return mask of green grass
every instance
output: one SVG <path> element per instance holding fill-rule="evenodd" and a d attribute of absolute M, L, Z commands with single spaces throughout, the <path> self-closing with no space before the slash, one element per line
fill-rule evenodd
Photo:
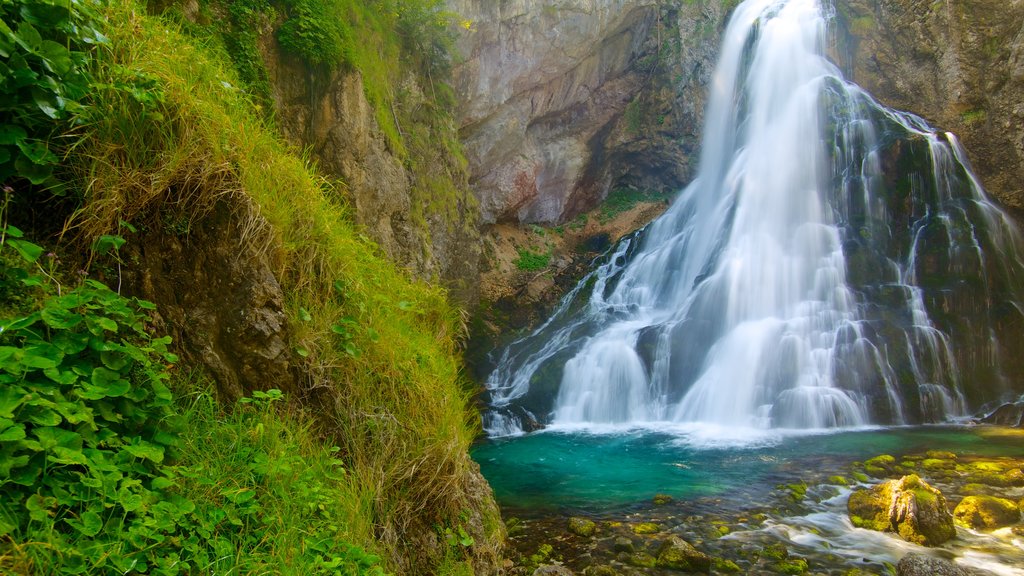
<path fill-rule="evenodd" d="M 336 444 L 346 472 L 337 516 L 348 520 L 345 536 L 357 545 L 381 553 L 389 569 L 428 573 L 445 561 L 449 551 L 414 547 L 411 534 L 461 526 L 467 512 L 493 515 L 487 501 L 472 501 L 466 496 L 472 465 L 467 452 L 479 426 L 462 379 L 458 342 L 464 330 L 462 315 L 448 303 L 443 289 L 413 281 L 381 256 L 379 250 L 360 233 L 333 184 L 317 175 L 273 134 L 239 84 L 231 65 L 215 51 L 208 51 L 172 25 L 126 2 L 107 8 L 110 42 L 99 50 L 96 74 L 102 83 L 152 86 L 144 91 L 105 89 L 94 93 L 96 113 L 81 117 L 72 162 L 80 181 L 87 184 L 83 206 L 70 228 L 82 244 L 118 228 L 119 220 L 145 224 L 168 203 L 186 212 L 190 222 L 201 218 L 219 204 L 227 205 L 244 225 L 239 250 L 266 254 L 286 294 L 295 351 L 301 354 L 306 396 L 319 399 L 308 407 L 315 416 L 317 432 Z M 493 545 L 495 534 L 475 534 L 478 550 Z"/>

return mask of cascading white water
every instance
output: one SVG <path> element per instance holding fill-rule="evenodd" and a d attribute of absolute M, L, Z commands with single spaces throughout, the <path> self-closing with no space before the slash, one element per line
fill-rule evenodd
<path fill-rule="evenodd" d="M 554 317 L 532 335 L 506 349 L 488 383 L 493 409 L 484 419 L 492 436 L 518 432 L 526 419 L 563 426 L 590 423 L 699 422 L 746 428 L 819 428 L 944 419 L 963 414 L 967 408 L 949 335 L 932 325 L 918 275 L 941 259 L 952 274 L 984 276 L 984 245 L 994 247 L 1010 269 L 1020 270 L 1017 231 L 985 197 L 954 136 L 935 133 L 917 117 L 886 109 L 848 82 L 825 56 L 829 15 L 817 0 L 747 0 L 737 7 L 727 28 L 711 91 L 698 177 L 678 197 L 669 211 L 636 237 L 628 239 L 565 299 Z M 912 173 L 905 180 L 918 189 L 896 203 L 894 181 L 882 166 L 914 157 L 918 149 L 929 155 L 930 174 Z M 948 248 L 942 258 L 922 249 L 921 239 L 940 235 Z M 892 145 L 894 132 L 907 144 Z"/>

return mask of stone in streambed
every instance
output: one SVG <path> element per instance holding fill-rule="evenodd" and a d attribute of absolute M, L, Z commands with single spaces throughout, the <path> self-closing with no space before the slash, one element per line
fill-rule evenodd
<path fill-rule="evenodd" d="M 1010 500 L 991 496 L 979 495 L 977 496 L 967 496 L 958 504 L 953 513 L 956 523 L 972 529 L 993 529 L 1014 524 L 1020 520 L 1020 510 L 1017 504 Z"/>
<path fill-rule="evenodd" d="M 897 576 L 983 576 L 989 573 L 958 566 L 952 562 L 947 560 L 918 554 L 909 554 L 901 559 L 897 565 Z"/>
<path fill-rule="evenodd" d="M 666 505 L 673 502 L 673 497 L 669 495 L 665 494 L 656 494 L 652 500 L 654 505 Z"/>
<path fill-rule="evenodd" d="M 668 538 L 660 549 L 657 560 L 658 567 L 689 572 L 709 572 L 711 565 L 711 558 L 681 538 L 673 535 Z"/>
<path fill-rule="evenodd" d="M 613 546 L 613 550 L 617 553 L 623 553 L 632 554 L 635 550 L 632 540 L 624 536 L 620 536 L 615 539 Z"/>
<path fill-rule="evenodd" d="M 653 556 L 646 552 L 640 551 L 629 556 L 628 561 L 631 565 L 644 568 L 654 568 L 657 563 L 657 559 Z"/>
<path fill-rule="evenodd" d="M 545 565 L 537 568 L 532 574 L 532 576 L 574 576 L 572 570 L 560 565 Z"/>
<path fill-rule="evenodd" d="M 593 535 L 596 529 L 596 524 L 594 521 L 580 517 L 571 517 L 568 521 L 568 530 L 573 533 L 585 537 L 589 537 Z"/>
<path fill-rule="evenodd" d="M 907 541 L 926 546 L 937 546 L 955 536 L 953 517 L 948 511 L 945 499 L 939 491 L 921 480 L 917 475 L 910 475 L 897 480 L 887 481 L 868 489 L 860 489 L 851 493 L 848 503 L 848 513 L 852 523 L 857 527 L 887 532 L 894 532 Z"/>

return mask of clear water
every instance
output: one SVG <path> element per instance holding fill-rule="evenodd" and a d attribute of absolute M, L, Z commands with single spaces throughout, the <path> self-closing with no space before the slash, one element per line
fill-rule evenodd
<path fill-rule="evenodd" d="M 1006 375 L 1024 373 L 1016 348 L 1022 309 L 1017 291 L 1024 282 L 1019 231 L 986 196 L 954 135 L 934 129 L 918 117 L 884 107 L 844 76 L 825 55 L 834 8 L 825 0 L 746 0 L 733 10 L 712 84 L 698 174 L 665 214 L 640 233 L 624 241 L 567 298 L 546 325 L 502 351 L 488 383 L 491 406 L 484 423 L 490 436 L 514 434 L 539 425 L 698 424 L 759 430 L 836 428 L 946 421 L 1020 395 L 1024 384 Z"/>
<path fill-rule="evenodd" d="M 849 463 L 886 453 L 897 454 L 941 449 L 964 455 L 1024 455 L 1021 437 L 981 437 L 972 428 L 936 426 L 880 429 L 813 434 L 770 433 L 744 445 L 731 445 L 717 437 L 720 431 L 712 429 L 675 429 L 668 433 L 647 429 L 596 434 L 564 431 L 538 433 L 519 437 L 488 440 L 475 448 L 473 454 L 503 508 L 521 513 L 542 515 L 569 509 L 595 514 L 615 513 L 638 503 L 648 502 L 656 494 L 668 494 L 680 500 L 711 496 L 725 496 L 724 507 L 735 508 L 766 500 L 766 495 L 779 483 L 794 483 L 812 473 L 828 475 L 847 472 Z"/>
<path fill-rule="evenodd" d="M 1024 432 L 949 426 L 930 426 L 871 429 L 814 434 L 774 431 L 753 441 L 747 433 L 745 445 L 722 440 L 721 430 L 698 427 L 662 429 L 605 430 L 599 434 L 562 430 L 485 441 L 473 451 L 506 516 L 530 521 L 524 552 L 532 553 L 537 543 L 529 544 L 529 530 L 537 530 L 541 541 L 560 541 L 564 536 L 566 516 L 575 515 L 618 521 L 658 521 L 660 513 L 672 532 L 690 537 L 712 518 L 743 518 L 755 513 L 768 513 L 763 524 L 735 525 L 725 538 L 704 541 L 700 546 L 710 555 L 740 560 L 736 550 L 756 550 L 768 544 L 784 543 L 791 553 L 809 560 L 816 574 L 844 574 L 853 567 L 882 575 L 908 553 L 938 556 L 1000 576 L 1024 576 L 1024 539 L 1006 528 L 990 533 L 957 528 L 957 537 L 939 548 L 925 548 L 902 540 L 896 535 L 853 527 L 845 506 L 851 488 L 827 485 L 832 474 L 850 477 L 850 463 L 885 453 L 897 456 L 934 450 L 950 450 L 966 460 L 967 456 L 1024 458 Z M 796 507 L 777 487 L 804 481 L 810 485 L 808 496 Z M 676 503 L 666 508 L 652 505 L 652 497 L 658 494 L 671 495 Z M 1024 489 L 1004 489 L 1004 497 L 1024 497 Z M 674 524 L 692 514 L 697 524 L 686 527 Z M 589 554 L 584 554 L 577 569 L 587 565 Z M 571 565 L 578 560 L 569 555 L 564 559 Z"/>

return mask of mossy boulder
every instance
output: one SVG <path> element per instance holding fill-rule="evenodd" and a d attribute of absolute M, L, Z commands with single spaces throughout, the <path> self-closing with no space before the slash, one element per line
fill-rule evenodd
<path fill-rule="evenodd" d="M 712 563 L 711 558 L 681 538 L 673 535 L 668 538 L 660 548 L 657 560 L 657 567 L 688 572 L 709 572 Z"/>
<path fill-rule="evenodd" d="M 966 496 L 956 507 L 953 514 L 956 523 L 963 526 L 974 529 L 993 529 L 1014 524 L 1020 520 L 1020 509 L 1017 504 L 1010 500 L 986 495 Z"/>
<path fill-rule="evenodd" d="M 580 517 L 571 517 L 568 521 L 568 531 L 583 537 L 590 537 L 596 532 L 596 524 L 594 521 Z"/>
<path fill-rule="evenodd" d="M 880 531 L 897 533 L 903 539 L 923 546 L 937 546 L 955 536 L 953 517 L 948 511 L 946 501 L 940 492 L 913 474 L 897 480 L 887 481 L 870 488 L 853 491 L 848 501 L 848 512 L 852 523 L 858 527 Z"/>
<path fill-rule="evenodd" d="M 870 459 L 864 462 L 864 470 L 869 474 L 876 477 L 883 477 L 892 473 L 896 467 L 896 460 L 892 455 L 883 454 Z"/>
<path fill-rule="evenodd" d="M 653 504 L 660 506 L 669 504 L 673 501 L 673 497 L 669 495 L 665 494 L 657 494 L 652 498 Z"/>
<path fill-rule="evenodd" d="M 583 576 L 619 576 L 620 573 L 610 566 L 605 565 L 588 566 L 583 572 Z"/>

